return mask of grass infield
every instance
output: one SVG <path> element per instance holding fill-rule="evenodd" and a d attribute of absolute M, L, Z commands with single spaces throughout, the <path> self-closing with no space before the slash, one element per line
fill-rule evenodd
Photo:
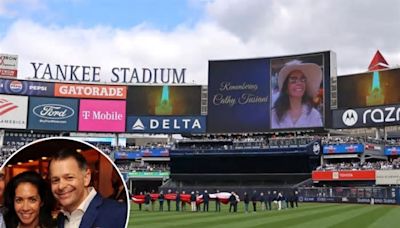
<path fill-rule="evenodd" d="M 305 203 L 300 204 L 298 208 L 290 208 L 279 211 L 275 210 L 269 211 L 261 211 L 259 204 L 256 212 L 244 213 L 243 202 L 238 205 L 238 212 L 234 213 L 228 213 L 229 207 L 226 205 L 222 205 L 222 212 L 215 212 L 215 203 L 210 202 L 210 212 L 189 212 L 190 205 L 186 205 L 186 211 L 182 212 L 158 212 L 158 203 L 155 204 L 155 211 L 139 211 L 138 205 L 132 203 L 128 227 L 142 228 L 197 228 L 208 228 L 212 227 L 223 228 L 260 228 L 264 227 L 277 228 L 283 227 L 304 228 L 348 228 L 389 228 L 400 227 L 400 206 L 384 205 L 339 204 Z M 171 205 L 171 209 L 175 209 L 174 201 Z M 248 209 L 252 209 L 251 203 Z"/>

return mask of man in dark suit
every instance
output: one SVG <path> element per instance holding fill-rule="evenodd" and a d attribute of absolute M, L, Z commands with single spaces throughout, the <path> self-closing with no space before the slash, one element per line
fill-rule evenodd
<path fill-rule="evenodd" d="M 255 189 L 251 197 L 251 199 L 253 206 L 253 212 L 256 212 L 257 204 L 257 202 L 258 198 L 257 193 Z"/>
<path fill-rule="evenodd" d="M 209 195 L 207 190 L 205 190 L 203 196 L 204 203 L 203 205 L 203 209 L 204 213 L 206 210 L 208 213 L 209 209 L 209 205 L 210 195 Z"/>
<path fill-rule="evenodd" d="M 180 197 L 181 199 L 179 191 L 176 191 L 176 211 L 180 211 L 180 199 L 181 201 Z"/>
<path fill-rule="evenodd" d="M 267 202 L 267 206 L 268 210 L 272 210 L 272 206 L 271 204 L 274 199 L 274 196 L 270 193 L 272 192 L 268 191 L 266 199 L 267 200 L 266 204 Z"/>
<path fill-rule="evenodd" d="M 171 208 L 170 205 L 171 207 L 170 203 L 171 201 L 170 196 L 172 192 L 171 189 L 168 189 L 168 193 L 167 191 L 168 195 L 168 198 L 166 199 L 167 203 L 167 208 L 169 212 Z"/>
<path fill-rule="evenodd" d="M 237 200 L 235 192 L 231 192 L 231 194 L 229 198 L 230 207 L 229 208 L 229 212 L 234 211 L 232 212 L 237 212 Z"/>
<path fill-rule="evenodd" d="M 114 200 L 103 198 L 94 188 L 90 186 L 91 177 L 91 173 L 88 167 L 86 160 L 83 155 L 77 152 L 68 150 L 62 150 L 55 153 L 49 165 L 49 172 L 51 184 L 51 188 L 54 196 L 61 206 L 61 211 L 58 217 L 58 227 L 77 227 L 81 228 L 92 227 L 109 227 L 124 228 L 127 218 L 127 204 L 118 202 Z"/>
<path fill-rule="evenodd" d="M 216 206 L 216 212 L 221 212 L 221 203 L 219 197 L 219 190 L 216 190 L 216 196 L 215 200 L 216 204 L 215 202 Z"/>

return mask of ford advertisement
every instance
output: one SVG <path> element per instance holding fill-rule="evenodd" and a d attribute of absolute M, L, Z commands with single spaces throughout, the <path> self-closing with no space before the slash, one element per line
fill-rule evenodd
<path fill-rule="evenodd" d="M 72 131 L 77 131 L 78 104 L 78 100 L 74 99 L 47 98 L 46 98 L 31 97 L 29 105 L 28 129 L 47 130 Z"/>

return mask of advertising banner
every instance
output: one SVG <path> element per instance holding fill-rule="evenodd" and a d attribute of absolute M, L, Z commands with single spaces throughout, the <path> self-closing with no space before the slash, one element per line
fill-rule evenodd
<path fill-rule="evenodd" d="M 58 97 L 65 97 L 84 98 L 88 98 L 111 99 L 126 99 L 127 90 L 127 86 L 114 86 L 100 85 L 78 84 L 71 84 L 55 83 L 54 95 Z"/>
<path fill-rule="evenodd" d="M 17 129 L 26 129 L 27 123 L 28 97 L 24 96 L 18 96 L 6 95 L 0 94 L 0 128 Z"/>
<path fill-rule="evenodd" d="M 133 160 L 138 159 L 142 157 L 142 155 L 140 151 L 124 151 L 120 152 L 115 152 L 114 154 L 114 158 L 117 160 Z"/>
<path fill-rule="evenodd" d="M 168 157 L 169 155 L 169 150 L 164 148 L 157 148 L 153 149 L 143 149 L 140 151 L 143 157 Z"/>
<path fill-rule="evenodd" d="M 136 133 L 205 133 L 206 129 L 206 116 L 170 116 L 166 117 L 156 116 L 128 116 L 127 121 L 127 132 Z"/>
<path fill-rule="evenodd" d="M 373 144 L 371 143 L 365 143 L 365 147 L 364 145 L 365 150 L 374 151 L 382 151 L 382 146 Z"/>
<path fill-rule="evenodd" d="M 164 148 L 155 148 L 153 149 L 145 149 L 133 151 L 128 151 L 116 152 L 114 155 L 115 159 L 128 159 L 132 160 L 137 159 L 143 157 L 168 157 L 169 155 L 169 150 Z"/>
<path fill-rule="evenodd" d="M 400 155 L 400 146 L 386 146 L 384 149 L 384 154 L 388 156 L 395 155 Z"/>
<path fill-rule="evenodd" d="M 329 102 L 325 102 L 324 97 L 329 91 L 330 65 L 330 52 L 324 52 L 284 57 L 217 61 L 209 61 L 208 113 L 207 122 L 207 131 L 211 133 L 262 132 L 273 130 L 316 128 L 323 128 L 325 107 Z M 296 100 L 300 100 L 300 105 L 296 107 L 290 105 Z"/>
<path fill-rule="evenodd" d="M 29 103 L 28 129 L 52 130 L 63 131 L 77 131 L 78 104 L 78 100 L 76 99 L 49 98 L 31 97 Z"/>
<path fill-rule="evenodd" d="M 363 153 L 364 151 L 364 145 L 362 144 L 341 144 L 337 145 L 324 145 L 323 148 L 323 154 L 331 154 L 348 153 Z"/>
<path fill-rule="evenodd" d="M 341 110 L 332 110 L 332 128 L 353 128 L 376 127 L 380 127 L 384 125 L 400 125 L 400 105 L 392 105 L 390 106 L 383 106 L 367 108 L 361 108 Z"/>
<path fill-rule="evenodd" d="M 128 177 L 131 178 L 146 178 L 150 177 L 159 178 L 169 178 L 170 172 L 166 171 L 166 172 L 159 171 L 151 172 L 141 171 L 138 171 L 134 172 L 129 172 Z"/>
<path fill-rule="evenodd" d="M 0 54 L 0 76 L 17 77 L 18 63 L 18 56 L 16 55 L 4 54 Z"/>
<path fill-rule="evenodd" d="M 315 181 L 348 181 L 369 180 L 375 180 L 375 170 L 343 170 L 341 171 L 313 171 L 312 174 L 312 180 Z"/>
<path fill-rule="evenodd" d="M 364 204 L 362 203 L 370 204 L 371 202 L 371 198 L 367 198 L 347 197 L 299 197 L 299 201 L 302 202 L 309 202 L 338 203 L 355 203 Z M 373 198 L 374 202 L 374 204 L 396 204 L 396 200 L 392 198 Z"/>
<path fill-rule="evenodd" d="M 99 132 L 125 132 L 125 125 L 126 101 L 119 101 L 97 100 L 90 100 L 83 99 L 80 100 L 79 117 L 79 124 L 78 131 Z"/>
<path fill-rule="evenodd" d="M 173 86 L 165 85 L 163 86 L 131 86 L 128 88 L 127 105 L 128 103 L 127 112 L 127 116 L 161 116 L 194 115 L 196 116 L 201 114 L 201 86 Z"/>
<path fill-rule="evenodd" d="M 338 109 L 349 109 L 362 108 L 374 106 L 386 106 L 400 104 L 400 94 L 398 91 L 398 86 L 400 83 L 400 68 L 395 69 L 391 69 L 372 72 L 361 73 L 361 74 L 348 75 L 337 77 L 337 87 Z"/>
<path fill-rule="evenodd" d="M 300 196 L 299 199 L 300 202 L 324 202 L 333 203 L 338 202 L 340 198 L 336 197 L 306 197 Z"/>
<path fill-rule="evenodd" d="M 42 82 L 26 81 L 18 80 L 0 79 L 0 93 L 9 94 L 23 95 L 44 96 L 53 96 L 54 94 L 54 87 L 53 83 Z"/>
<path fill-rule="evenodd" d="M 400 185 L 400 170 L 377 170 L 376 173 L 376 185 Z"/>

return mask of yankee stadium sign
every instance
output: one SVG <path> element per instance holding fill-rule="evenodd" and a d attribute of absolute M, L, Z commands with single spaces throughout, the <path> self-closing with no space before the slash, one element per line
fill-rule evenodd
<path fill-rule="evenodd" d="M 177 69 L 175 68 L 137 68 L 117 67 L 113 67 L 110 72 L 106 72 L 107 77 L 111 75 L 110 82 L 117 83 L 126 83 L 139 84 L 143 83 L 148 84 L 186 84 L 185 78 L 186 68 Z M 101 79 L 101 67 L 95 66 L 66 65 L 56 64 L 49 64 L 30 62 L 33 70 L 33 78 L 36 79 L 55 80 L 60 81 L 89 82 L 107 82 Z"/>

